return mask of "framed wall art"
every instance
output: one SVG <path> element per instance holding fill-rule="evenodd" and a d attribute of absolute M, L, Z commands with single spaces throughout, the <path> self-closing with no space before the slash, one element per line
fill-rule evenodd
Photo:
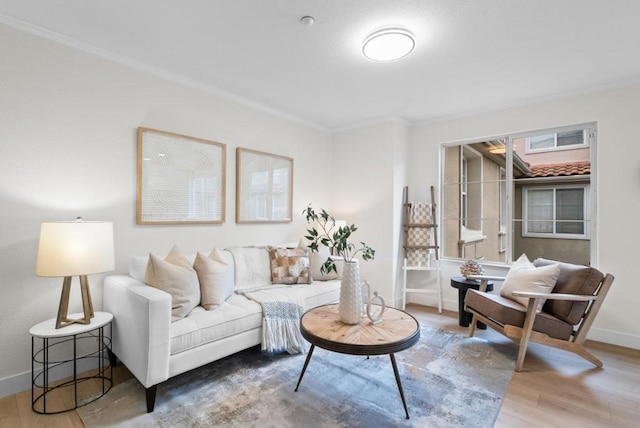
<path fill-rule="evenodd" d="M 236 157 L 236 223 L 265 223 L 292 222 L 293 169 L 293 158 L 261 152 L 244 148 L 237 148 Z"/>
<path fill-rule="evenodd" d="M 223 223 L 225 219 L 226 157 L 226 145 L 216 142 L 148 128 L 138 127 L 137 199 L 137 224 L 213 223 Z"/>

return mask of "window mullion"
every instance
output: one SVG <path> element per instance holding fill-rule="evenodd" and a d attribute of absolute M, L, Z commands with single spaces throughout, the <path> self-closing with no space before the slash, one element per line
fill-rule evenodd
<path fill-rule="evenodd" d="M 553 188 L 552 197 L 552 219 L 553 231 L 553 235 L 557 235 L 557 220 L 558 222 L 557 215 L 557 188 Z"/>

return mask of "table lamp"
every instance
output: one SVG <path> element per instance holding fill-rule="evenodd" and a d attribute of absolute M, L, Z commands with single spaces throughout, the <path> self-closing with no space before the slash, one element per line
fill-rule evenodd
<path fill-rule="evenodd" d="M 79 216 L 75 221 L 63 222 L 43 222 L 41 227 L 37 259 L 36 275 L 44 277 L 64 277 L 63 285 L 57 317 L 56 329 L 61 328 L 74 323 L 89 324 L 94 314 L 87 275 L 111 271 L 115 268 L 114 255 L 113 222 L 84 221 Z M 84 318 L 68 319 L 68 306 L 72 280 L 73 276 L 79 276 L 81 290 Z"/>

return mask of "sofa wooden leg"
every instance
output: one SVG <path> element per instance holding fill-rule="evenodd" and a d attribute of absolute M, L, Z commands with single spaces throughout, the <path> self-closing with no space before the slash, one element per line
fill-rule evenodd
<path fill-rule="evenodd" d="M 150 387 L 146 388 L 146 395 L 147 413 L 149 413 L 153 412 L 155 404 L 155 401 L 157 389 L 157 384 Z"/>

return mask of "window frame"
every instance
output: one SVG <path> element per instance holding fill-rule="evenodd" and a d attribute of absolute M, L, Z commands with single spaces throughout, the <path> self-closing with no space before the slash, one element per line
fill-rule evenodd
<path fill-rule="evenodd" d="M 483 183 L 483 165 L 484 159 L 482 154 L 470 147 L 462 147 L 460 173 L 459 179 L 461 184 L 460 201 L 461 212 L 460 215 L 460 223 L 462 228 L 476 232 L 473 237 L 482 236 L 482 222 L 480 221 L 480 228 L 470 228 L 470 219 L 477 221 L 483 217 L 482 204 L 478 212 L 469 206 L 469 186 L 479 183 Z M 478 176 L 471 177 L 469 170 L 469 163 L 477 161 L 481 163 L 478 168 Z M 482 190 L 481 188 L 480 200 L 483 200 Z M 465 238 L 461 237 L 461 240 L 465 241 Z"/>
<path fill-rule="evenodd" d="M 509 210 L 508 205 L 507 175 L 507 168 L 501 166 L 499 169 L 499 206 L 500 204 L 499 213 L 499 225 L 498 240 L 499 244 L 498 253 L 504 253 L 507 251 L 507 232 L 508 224 L 507 219 Z"/>
<path fill-rule="evenodd" d="M 589 211 L 590 203 L 589 199 L 590 189 L 590 184 L 582 183 L 574 184 L 552 185 L 538 186 L 522 186 L 522 237 L 529 238 L 568 239 L 590 239 L 589 216 Z M 582 209 L 584 218 L 581 220 L 569 220 L 573 222 L 582 222 L 584 226 L 584 234 L 559 233 L 555 232 L 556 226 L 560 221 L 556 219 L 556 192 L 561 189 L 583 189 L 583 194 Z M 549 220 L 553 222 L 553 227 L 554 231 L 549 233 L 539 232 L 528 232 L 529 223 L 528 200 L 530 190 L 554 190 L 553 205 L 553 219 Z"/>
<path fill-rule="evenodd" d="M 540 153 L 547 152 L 568 150 L 588 148 L 590 147 L 589 140 L 589 129 L 585 127 L 574 128 L 558 129 L 553 132 L 539 132 L 535 134 L 531 134 L 525 138 L 525 153 Z M 582 144 L 575 144 L 564 146 L 558 146 L 558 134 L 575 131 L 582 130 Z M 554 143 L 553 147 L 537 148 L 539 149 L 531 148 L 531 138 L 542 135 L 554 135 Z"/>
<path fill-rule="evenodd" d="M 522 179 L 518 180 L 513 178 L 515 153 L 514 148 L 514 141 L 537 135 L 567 132 L 573 130 L 583 130 L 583 145 L 562 146 L 552 150 L 572 150 L 578 148 L 588 148 L 590 153 L 591 173 L 582 181 L 577 176 L 565 183 L 552 184 L 551 177 L 547 177 L 548 183 L 541 181 L 538 187 L 549 185 L 555 187 L 585 187 L 584 212 L 585 220 L 581 220 L 585 226 L 585 233 L 581 235 L 567 234 L 564 238 L 559 234 L 554 235 L 559 239 L 572 239 L 589 241 L 590 253 L 589 257 L 592 263 L 598 259 L 598 242 L 596 230 L 597 224 L 597 190 L 598 186 L 597 161 L 597 122 L 587 122 L 579 124 L 550 128 L 540 128 L 536 130 L 493 135 L 493 136 L 448 141 L 440 144 L 439 169 L 440 206 L 439 210 L 443 225 L 445 221 L 454 220 L 452 216 L 447 216 L 445 196 L 448 192 L 446 187 L 453 183 L 447 183 L 445 177 L 446 153 L 449 148 L 459 146 L 464 149 L 476 143 L 502 140 L 506 147 L 505 153 L 506 181 L 506 199 L 507 211 L 504 218 L 501 212 L 499 222 L 505 221 L 507 226 L 505 232 L 499 231 L 499 253 L 504 255 L 504 261 L 485 260 L 484 264 L 500 266 L 512 263 L 514 259 L 515 240 L 518 235 L 523 238 L 522 230 L 524 223 L 524 212 L 520 213 L 519 218 L 515 217 L 516 208 L 514 204 L 516 196 L 516 183 L 520 181 L 521 187 L 532 187 L 529 181 L 534 179 Z M 461 257 L 445 255 L 445 236 L 439 236 L 442 243 L 441 258 L 456 261 L 465 260 Z M 442 235 L 445 230 L 444 226 L 437 232 Z M 550 238 L 549 234 L 542 234 L 541 238 Z M 522 210 L 522 200 L 520 200 L 520 207 Z M 459 243 L 468 241 L 462 239 Z"/>

